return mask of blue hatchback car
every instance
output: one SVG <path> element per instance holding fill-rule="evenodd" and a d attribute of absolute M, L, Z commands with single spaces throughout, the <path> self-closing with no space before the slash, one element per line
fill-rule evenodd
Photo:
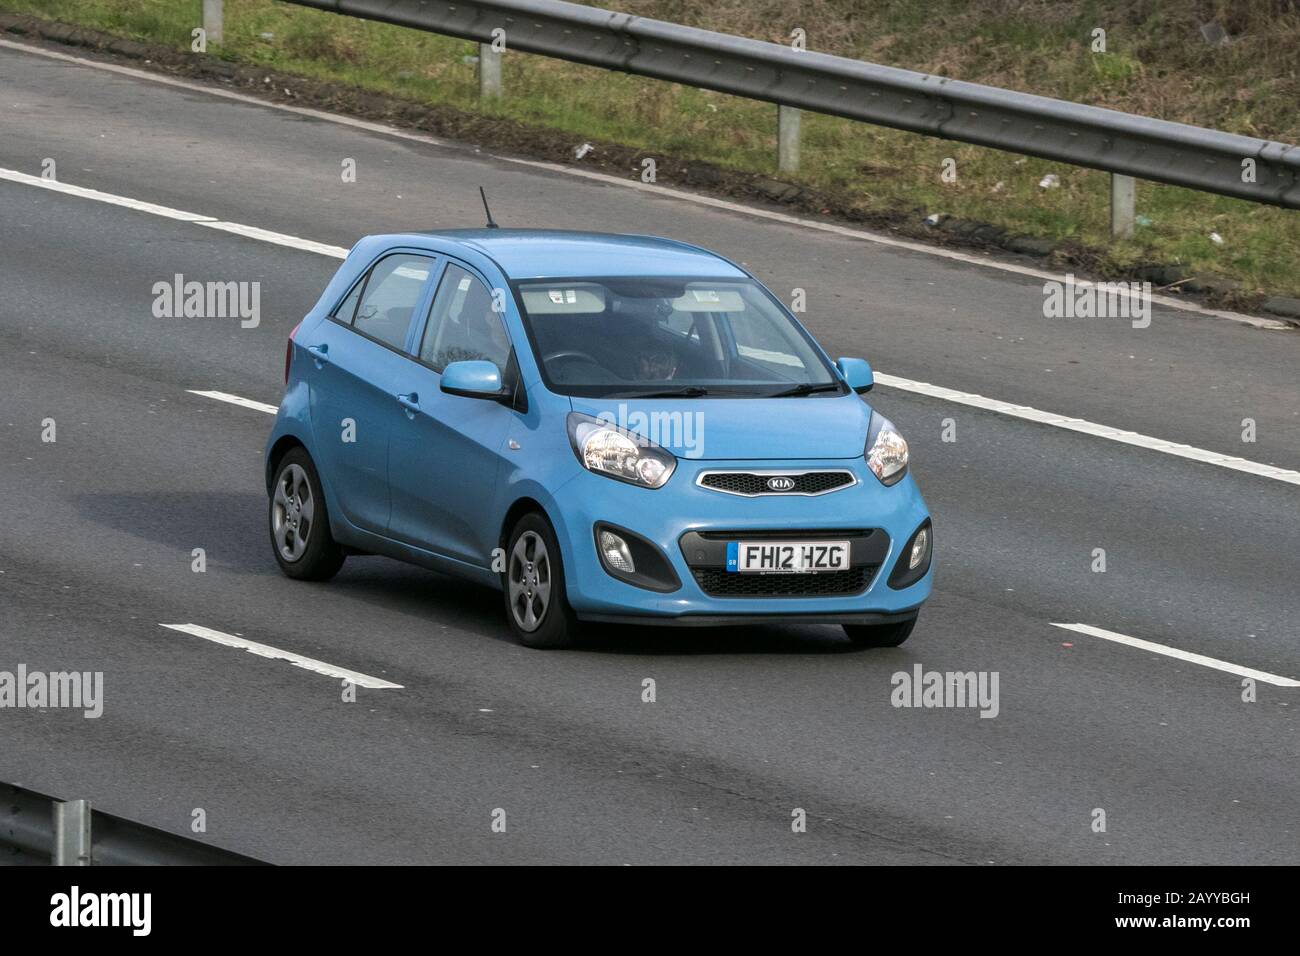
<path fill-rule="evenodd" d="M 531 647 L 564 647 L 584 622 L 696 625 L 800 621 L 840 624 L 856 644 L 894 647 L 906 639 L 931 588 L 932 531 L 927 509 L 908 470 L 908 446 L 892 424 L 859 398 L 874 384 L 869 364 L 857 358 L 831 361 L 783 304 L 740 266 L 698 247 L 658 237 L 494 228 L 367 237 L 356 244 L 316 305 L 289 337 L 285 367 L 286 389 L 265 454 L 270 533 L 275 559 L 290 578 L 328 580 L 350 555 L 382 554 L 501 589 L 508 623 L 520 642 Z"/>

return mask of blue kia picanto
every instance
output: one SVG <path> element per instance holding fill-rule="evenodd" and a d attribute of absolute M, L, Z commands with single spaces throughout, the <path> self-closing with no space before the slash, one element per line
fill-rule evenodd
<path fill-rule="evenodd" d="M 893 647 L 905 641 L 931 588 L 932 522 L 908 469 L 908 446 L 893 425 L 858 397 L 874 384 L 869 364 L 859 358 L 831 361 L 783 304 L 740 266 L 696 246 L 651 237 L 493 228 L 366 237 L 355 246 L 316 305 L 291 334 L 286 353 L 286 389 L 265 454 L 270 533 L 275 559 L 290 578 L 328 580 L 350 555 L 382 554 L 502 590 L 508 623 L 523 645 L 550 648 L 572 643 L 582 622 L 695 625 L 799 621 L 840 624 L 854 643 Z"/>

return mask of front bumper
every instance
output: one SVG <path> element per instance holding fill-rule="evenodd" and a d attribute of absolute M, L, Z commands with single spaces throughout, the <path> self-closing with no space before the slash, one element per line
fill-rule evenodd
<path fill-rule="evenodd" d="M 930 594 L 934 566 L 917 582 L 898 590 L 887 583 L 907 542 L 929 514 L 910 474 L 891 488 L 881 485 L 861 459 L 767 462 L 682 460 L 670 481 L 662 489 L 643 489 L 583 471 L 557 493 L 554 521 L 563 552 L 568 598 L 576 613 L 585 620 L 686 624 L 732 624 L 758 620 L 839 623 L 887 623 L 910 618 Z M 735 578 L 721 573 L 717 547 L 699 547 L 702 541 L 718 542 L 735 534 L 757 539 L 784 534 L 812 538 L 853 536 L 854 579 L 831 586 L 825 575 L 781 575 L 773 590 L 840 589 L 841 593 L 792 594 L 750 593 L 725 595 L 718 590 L 765 591 L 761 584 L 729 589 Z M 659 549 L 681 582 L 676 591 L 658 593 L 620 581 L 606 572 L 597 553 L 593 528 L 602 523 L 628 529 Z M 849 470 L 858 478 L 856 484 L 827 494 L 746 497 L 699 486 L 700 473 L 727 470 L 769 471 L 776 468 Z"/>

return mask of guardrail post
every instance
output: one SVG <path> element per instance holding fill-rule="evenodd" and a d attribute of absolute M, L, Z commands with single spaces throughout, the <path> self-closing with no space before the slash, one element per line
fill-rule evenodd
<path fill-rule="evenodd" d="M 1134 235 L 1135 219 L 1135 178 L 1119 174 L 1111 174 L 1111 233 L 1114 238 L 1130 238 Z"/>
<path fill-rule="evenodd" d="M 91 806 L 86 800 L 58 801 L 52 805 L 54 826 L 53 857 L 52 863 L 56 866 L 89 866 L 91 861 Z"/>
<path fill-rule="evenodd" d="M 500 98 L 502 93 L 501 53 L 493 49 L 492 43 L 479 43 L 478 69 L 480 92 L 480 99 Z"/>
<path fill-rule="evenodd" d="M 223 42 L 223 0 L 202 0 L 202 12 L 203 28 L 205 32 L 206 42 L 219 44 Z"/>
<path fill-rule="evenodd" d="M 793 173 L 798 171 L 800 162 L 800 141 L 801 109 L 778 104 L 778 171 L 785 173 Z"/>

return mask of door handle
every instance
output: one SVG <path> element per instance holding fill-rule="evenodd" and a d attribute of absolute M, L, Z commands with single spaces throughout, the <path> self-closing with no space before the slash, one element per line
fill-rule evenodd
<path fill-rule="evenodd" d="M 312 353 L 318 368 L 329 362 L 328 355 L 328 344 L 324 344 L 307 346 L 307 350 Z"/>
<path fill-rule="evenodd" d="M 418 413 L 420 409 L 418 398 L 418 393 L 400 394 L 396 396 L 398 402 L 410 413 Z"/>

